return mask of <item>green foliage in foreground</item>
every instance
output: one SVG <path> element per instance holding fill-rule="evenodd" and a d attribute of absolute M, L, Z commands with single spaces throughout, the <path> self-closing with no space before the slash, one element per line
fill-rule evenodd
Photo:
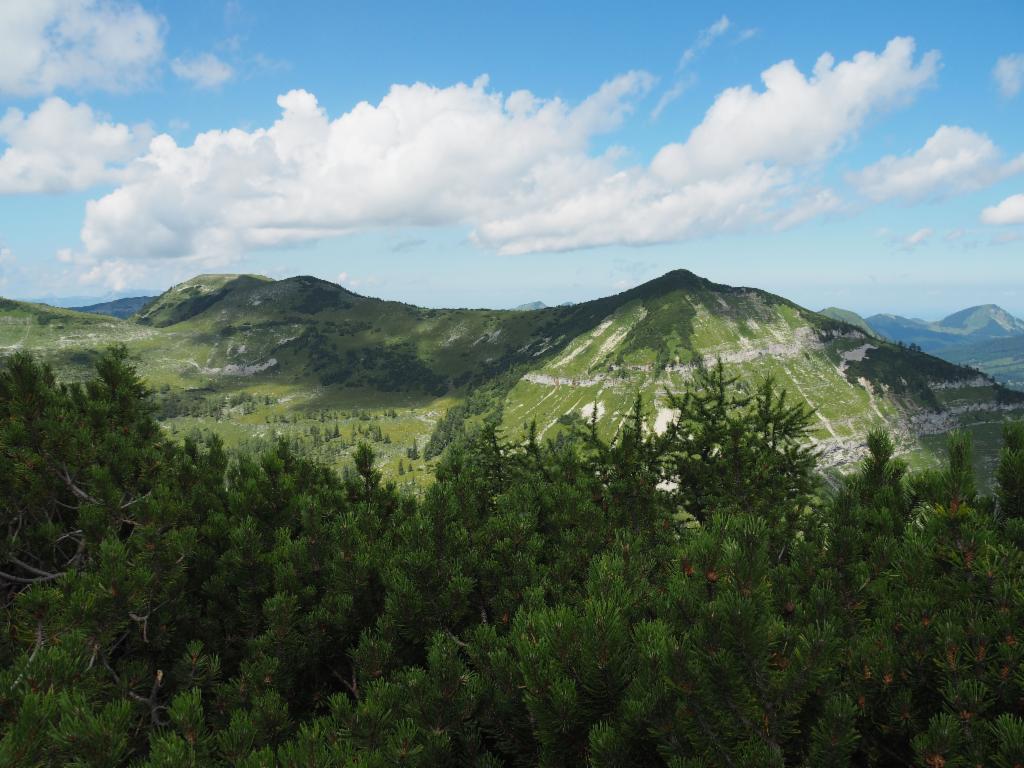
<path fill-rule="evenodd" d="M 719 369 L 702 373 L 693 389 L 673 399 L 680 416 L 662 437 L 645 433 L 640 405 L 612 445 L 585 428 L 558 443 L 506 445 L 490 427 L 450 448 L 425 499 L 403 498 L 381 480 L 369 448 L 358 451 L 347 480 L 280 447 L 259 456 L 229 459 L 218 442 L 169 444 L 153 422 L 145 388 L 118 349 L 100 358 L 95 379 L 84 386 L 63 385 L 25 354 L 12 357 L 0 375 L 0 500 L 4 529 L 0 552 L 4 629 L 0 652 L 0 764 L 14 766 L 548 766 L 1019 765 L 1024 763 L 1024 596 L 1024 427 L 1008 428 L 994 498 L 977 494 L 966 439 L 954 437 L 944 470 L 909 477 L 884 434 L 871 435 L 869 458 L 838 490 L 823 497 L 802 439 L 808 419 L 769 382 L 753 392 L 740 391 Z"/>

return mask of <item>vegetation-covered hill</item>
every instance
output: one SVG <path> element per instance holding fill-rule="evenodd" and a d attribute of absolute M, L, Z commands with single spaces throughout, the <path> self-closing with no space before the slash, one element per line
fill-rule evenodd
<path fill-rule="evenodd" d="M 1024 757 L 1024 426 L 1008 423 L 990 497 L 979 493 L 966 434 L 954 435 L 941 468 L 910 474 L 883 433 L 872 433 L 866 458 L 832 492 L 823 488 L 805 439 L 811 414 L 768 381 L 752 391 L 729 379 L 723 366 L 700 370 L 672 400 L 674 418 L 660 435 L 650 430 L 639 402 L 613 443 L 583 424 L 554 441 L 507 442 L 492 427 L 458 440 L 437 467 L 436 481 L 418 498 L 383 482 L 372 451 L 361 445 L 344 478 L 279 443 L 229 458 L 217 438 L 169 441 L 152 417 L 153 401 L 120 348 L 102 355 L 85 383 L 65 384 L 23 352 L 0 365 L 0 543 L 0 765 L 108 768 L 543 766 L 796 767 L 1022 765 Z"/>
<path fill-rule="evenodd" d="M 1017 399 L 975 372 L 867 335 L 859 328 L 810 311 L 765 291 L 714 284 L 685 271 L 677 271 L 609 299 L 583 304 L 601 320 L 565 346 L 564 350 L 547 356 L 519 378 L 504 402 L 503 422 L 509 430 L 536 421 L 540 436 L 554 436 L 575 418 L 587 419 L 595 413 L 604 435 L 609 436 L 621 425 L 638 390 L 654 405 L 649 427 L 658 431 L 670 417 L 664 392 L 678 389 L 700 368 L 720 360 L 750 388 L 768 374 L 817 414 L 812 439 L 824 455 L 825 465 L 844 465 L 855 459 L 869 429 L 886 424 L 897 433 L 903 450 L 914 449 L 921 435 L 939 433 L 986 413 L 990 422 L 1008 402 Z"/>
<path fill-rule="evenodd" d="M 151 296 L 141 296 L 137 297 L 127 297 L 85 306 L 71 307 L 74 311 L 88 313 L 106 315 L 121 318 L 128 318 L 138 313 L 157 297 Z"/>
<path fill-rule="evenodd" d="M 1015 389 L 1024 390 L 1024 336 L 1014 336 L 1007 338 L 993 339 L 983 342 L 949 347 L 940 352 L 944 358 L 959 364 L 972 366 L 984 371 L 1006 385 Z"/>
<path fill-rule="evenodd" d="M 967 308 L 936 322 L 912 319 L 890 314 L 878 314 L 865 319 L 869 326 L 884 337 L 910 345 L 915 344 L 927 352 L 938 353 L 951 346 L 981 343 L 994 339 L 1024 335 L 1024 322 L 997 306 L 989 304 Z"/>
<path fill-rule="evenodd" d="M 959 365 L 966 365 L 976 368 L 1005 386 L 1018 390 L 1024 389 L 1024 322 L 995 305 L 981 305 L 956 312 L 937 322 L 906 318 L 895 315 L 875 315 L 865 320 L 854 312 L 833 307 L 822 310 L 822 314 L 851 323 L 876 336 L 920 349 Z"/>
<path fill-rule="evenodd" d="M 869 326 L 866 320 L 861 316 L 855 312 L 837 307 L 828 307 L 819 311 L 819 313 L 827 317 L 847 323 L 858 328 L 865 333 L 872 336 L 879 336 L 878 332 Z"/>
<path fill-rule="evenodd" d="M 269 278 L 253 275 L 218 274 L 214 275 L 207 274 L 199 276 L 173 287 L 152 301 L 138 313 L 135 318 L 139 323 L 162 327 L 185 321 L 202 313 L 212 306 L 243 294 L 249 289 L 274 282 Z"/>
<path fill-rule="evenodd" d="M 861 454 L 868 430 L 882 425 L 893 431 L 900 449 L 919 463 L 933 461 L 938 436 L 961 424 L 975 430 L 981 461 L 992 462 L 999 421 L 1017 398 L 970 370 L 870 337 L 856 326 L 805 309 L 765 291 L 714 284 L 682 269 L 619 294 L 575 305 L 530 310 L 430 309 L 363 296 L 313 276 L 276 280 L 254 275 L 202 275 L 168 290 L 127 321 L 12 303 L 0 309 L 0 349 L 33 351 L 70 378 L 85 376 L 100 349 L 110 342 L 125 343 L 146 377 L 159 389 L 161 420 L 171 431 L 213 430 L 235 448 L 279 435 L 336 467 L 345 464 L 360 439 L 372 440 L 388 475 L 422 486 L 441 451 L 458 435 L 488 420 L 502 425 L 506 434 L 522 436 L 533 422 L 541 438 L 555 438 L 577 422 L 593 416 L 606 439 L 619 430 L 637 393 L 653 404 L 646 427 L 663 431 L 669 414 L 665 391 L 679 389 L 701 367 L 720 361 L 749 388 L 769 375 L 817 414 L 811 437 L 826 466 L 847 466 Z"/>
<path fill-rule="evenodd" d="M 1024 322 L 1009 313 L 997 305 L 987 304 L 968 308 L 952 314 L 940 321 L 942 327 L 959 329 L 969 336 L 976 336 L 987 335 L 992 337 L 1018 335 L 1024 334 Z"/>

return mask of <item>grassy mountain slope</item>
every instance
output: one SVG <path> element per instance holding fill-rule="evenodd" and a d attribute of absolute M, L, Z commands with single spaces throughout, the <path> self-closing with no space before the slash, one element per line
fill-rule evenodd
<path fill-rule="evenodd" d="M 977 367 L 1007 386 L 1019 390 L 1024 390 L 1024 336 L 1015 336 L 1006 338 L 993 339 L 980 343 L 948 347 L 941 352 L 943 357 L 955 363 Z"/>
<path fill-rule="evenodd" d="M 945 328 L 962 330 L 967 336 L 987 336 L 994 337 L 1024 334 L 1024 322 L 1004 310 L 996 305 L 990 304 L 968 308 L 952 314 L 940 321 L 941 326 Z"/>
<path fill-rule="evenodd" d="M 112 343 L 135 344 L 152 335 L 152 331 L 118 318 L 37 304 L 9 300 L 0 298 L 0 357 L 21 349 L 28 350 L 73 373 L 90 366 L 96 350 Z"/>
<path fill-rule="evenodd" d="M 159 325 L 175 336 L 185 336 L 203 346 L 203 359 L 195 361 L 200 372 L 272 374 L 278 378 L 320 386 L 435 396 L 481 382 L 529 357 L 550 340 L 544 333 L 552 318 L 543 311 L 437 310 L 361 296 L 332 283 L 310 277 L 298 277 L 274 282 L 247 276 L 204 276 L 202 287 L 175 288 L 138 318 L 140 323 Z"/>
<path fill-rule="evenodd" d="M 544 437 L 554 437 L 569 423 L 597 412 L 600 430 L 613 434 L 638 391 L 650 408 L 650 428 L 662 429 L 669 421 L 664 392 L 679 389 L 698 366 L 721 359 L 734 375 L 751 384 L 768 374 L 819 414 L 814 438 L 829 465 L 845 465 L 858 456 L 867 428 L 884 425 L 895 431 L 904 449 L 926 457 L 922 441 L 958 425 L 992 424 L 1015 406 L 1014 396 L 967 369 L 870 337 L 848 321 L 812 312 L 767 292 L 715 284 L 681 269 L 619 294 L 575 305 L 530 310 L 430 309 L 363 296 L 310 276 L 275 281 L 255 275 L 203 275 L 168 290 L 128 321 L 8 301 L 0 306 L 0 352 L 30 348 L 70 375 L 83 375 L 97 349 L 114 341 L 127 344 L 147 380 L 157 388 L 163 422 L 172 430 L 211 429 L 235 446 L 277 434 L 297 442 L 325 460 L 343 463 L 358 440 L 373 440 L 389 475 L 413 468 L 415 482 L 427 467 L 420 454 L 440 423 L 447 429 L 492 413 L 512 436 L 533 420 Z"/>
<path fill-rule="evenodd" d="M 210 307 L 245 289 L 274 282 L 269 278 L 257 275 L 207 274 L 196 277 L 173 287 L 150 303 L 140 311 L 135 319 L 141 324 L 163 327 L 181 322 L 200 314 Z"/>
<path fill-rule="evenodd" d="M 752 384 L 769 373 L 794 396 L 816 409 L 818 422 L 814 437 L 829 464 L 842 465 L 857 457 L 867 429 L 886 424 L 897 433 L 906 450 L 914 450 L 921 435 L 945 431 L 980 414 L 1001 413 L 1001 398 L 1014 398 L 975 373 L 926 354 L 916 353 L 873 337 L 849 323 L 809 311 L 764 291 L 716 285 L 685 272 L 671 274 L 614 298 L 620 301 L 594 328 L 574 339 L 561 354 L 547 359 L 518 382 L 505 403 L 505 424 L 510 428 L 535 420 L 542 435 L 550 438 L 576 418 L 588 418 L 595 410 L 606 433 L 617 429 L 638 391 L 652 404 L 651 427 L 661 430 L 671 417 L 664 392 L 679 389 L 697 364 L 711 364 L 720 358 L 733 374 Z"/>
<path fill-rule="evenodd" d="M 858 328 L 867 334 L 874 336 L 878 335 L 876 331 L 869 326 L 866 320 L 861 316 L 855 312 L 837 307 L 828 307 L 818 311 L 820 314 L 833 319 L 845 322 Z"/>

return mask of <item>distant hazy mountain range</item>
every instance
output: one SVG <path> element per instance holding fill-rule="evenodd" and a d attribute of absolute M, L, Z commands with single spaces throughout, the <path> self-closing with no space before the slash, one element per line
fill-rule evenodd
<path fill-rule="evenodd" d="M 513 307 L 513 311 L 531 311 L 551 308 L 551 306 L 541 301 L 534 301 Z M 572 302 L 564 302 L 557 305 L 559 307 L 569 307 L 575 304 Z"/>
<path fill-rule="evenodd" d="M 128 297 L 84 306 L 68 307 L 73 310 L 93 314 L 106 315 L 121 318 L 127 318 L 137 313 L 157 297 L 153 296 L 140 296 L 136 297 Z"/>
<path fill-rule="evenodd" d="M 44 304 L 59 308 L 76 309 L 82 307 L 89 307 L 111 303 L 121 299 L 129 298 L 134 299 L 142 297 L 152 297 L 161 294 L 163 290 L 151 288 L 149 289 L 137 288 L 113 292 L 102 295 L 59 295 L 51 294 L 24 299 L 25 303 Z"/>
<path fill-rule="evenodd" d="M 956 363 L 976 367 L 1005 384 L 1020 389 L 1024 389 L 1024 322 L 997 305 L 989 304 L 966 308 L 937 321 L 928 321 L 891 314 L 878 314 L 864 318 L 852 311 L 831 307 L 822 310 L 822 314 L 857 326 L 878 337 L 919 347 L 924 351 Z"/>

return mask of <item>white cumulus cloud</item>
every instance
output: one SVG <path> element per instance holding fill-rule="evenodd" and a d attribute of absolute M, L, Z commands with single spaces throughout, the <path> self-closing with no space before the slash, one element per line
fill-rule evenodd
<path fill-rule="evenodd" d="M 762 72 L 763 92 L 748 86 L 728 89 L 719 95 L 699 126 L 695 127 L 686 142 L 668 145 L 657 154 L 652 165 L 654 172 L 671 182 L 682 183 L 731 172 L 751 162 L 798 166 L 822 161 L 856 135 L 865 118 L 873 111 L 903 102 L 932 80 L 938 67 L 938 54 L 930 51 L 915 65 L 913 39 L 895 37 L 881 53 L 861 52 L 837 65 L 830 53 L 820 56 L 810 77 L 805 77 L 791 61 L 783 61 Z"/>
<path fill-rule="evenodd" d="M 86 271 L 79 275 L 79 283 L 86 285 L 101 285 L 113 291 L 123 291 L 133 285 L 138 285 L 148 272 L 144 265 L 127 261 L 122 259 L 112 259 L 89 265 Z"/>
<path fill-rule="evenodd" d="M 216 88 L 228 81 L 235 75 L 232 67 L 211 53 L 204 53 L 191 58 L 176 58 L 171 63 L 171 70 L 178 77 L 192 82 L 196 87 L 206 89 Z"/>
<path fill-rule="evenodd" d="M 1024 171 L 1024 154 L 1004 164 L 1000 151 L 989 138 L 970 129 L 956 126 L 941 126 L 914 154 L 906 156 L 887 156 L 858 172 L 849 174 L 847 178 L 865 196 L 877 202 L 897 198 L 909 201 L 944 197 L 952 194 L 971 191 L 985 187 L 1011 175 Z"/>
<path fill-rule="evenodd" d="M 82 233 L 86 253 L 100 259 L 125 252 L 124 243 L 132 240 L 139 255 L 152 258 L 198 256 L 215 260 L 234 256 L 245 249 L 301 241 L 378 226 L 472 224 L 495 217 L 499 211 L 530 204 L 546 183 L 542 173 L 560 163 L 583 167 L 612 165 L 608 158 L 589 158 L 584 150 L 592 136 L 618 127 L 636 97 L 650 89 L 651 76 L 638 72 L 615 78 L 574 108 L 557 99 L 544 101 L 520 90 L 506 97 L 488 90 L 486 78 L 441 89 L 421 84 L 393 87 L 377 106 L 363 102 L 332 121 L 311 93 L 295 90 L 278 98 L 283 114 L 270 128 L 204 132 L 189 147 L 180 147 L 166 134 L 152 141 L 149 153 L 135 163 L 132 180 L 103 198 L 88 203 Z M 575 184 L 568 176 L 558 181 L 567 189 Z"/>
<path fill-rule="evenodd" d="M 332 119 L 309 92 L 296 90 L 278 97 L 282 116 L 268 128 L 201 132 L 190 146 L 180 146 L 168 135 L 156 137 L 117 190 L 88 203 L 75 263 L 93 264 L 126 257 L 141 260 L 184 259 L 207 265 L 227 263 L 249 249 L 277 246 L 375 228 L 411 226 L 462 226 L 479 245 L 507 254 L 566 250 L 616 244 L 651 244 L 757 227 L 785 227 L 838 208 L 841 202 L 831 190 L 818 190 L 805 178 L 815 165 L 852 140 L 867 114 L 909 100 L 935 74 L 936 53 L 915 62 L 911 40 L 895 39 L 880 53 L 863 52 L 839 64 L 824 56 L 808 79 L 787 61 L 764 72 L 765 90 L 731 88 L 719 96 L 686 141 L 663 148 L 651 164 L 628 164 L 629 152 L 619 147 L 595 153 L 593 139 L 618 128 L 653 84 L 652 76 L 636 71 L 614 78 L 576 106 L 519 90 L 506 96 L 489 89 L 486 78 L 439 89 L 424 84 L 396 85 L 376 104 L 365 102 Z"/>
<path fill-rule="evenodd" d="M 1024 53 L 1017 53 L 1004 56 L 998 59 L 992 74 L 1003 96 L 1010 98 L 1017 95 L 1024 87 Z"/>
<path fill-rule="evenodd" d="M 145 125 L 133 127 L 99 120 L 90 107 L 84 103 L 73 106 L 59 97 L 51 97 L 43 102 L 37 110 L 27 115 L 17 108 L 10 108 L 0 119 L 0 142 L 7 144 L 0 157 L 0 194 L 37 193 L 51 193 L 85 189 L 99 183 L 116 181 L 122 178 L 124 165 L 143 152 L 153 132 Z"/>
<path fill-rule="evenodd" d="M 89 88 L 118 91 L 141 86 L 148 80 L 163 54 L 163 21 L 144 10 L 138 3 L 115 0 L 3 0 L 0 4 L 0 92 L 21 96 L 48 94 L 59 88 Z"/>
<path fill-rule="evenodd" d="M 1024 224 L 1024 194 L 1016 194 L 1005 199 L 996 205 L 984 209 L 981 216 L 983 223 L 995 225 L 1011 225 Z"/>

